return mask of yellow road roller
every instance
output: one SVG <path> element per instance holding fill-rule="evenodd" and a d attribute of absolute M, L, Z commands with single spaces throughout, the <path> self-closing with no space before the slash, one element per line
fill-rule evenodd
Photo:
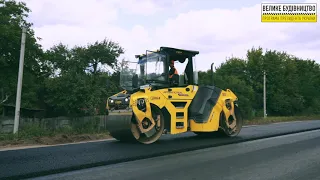
<path fill-rule="evenodd" d="M 238 99 L 236 95 L 229 89 L 223 90 L 213 85 L 213 77 L 212 79 L 212 85 L 198 85 L 198 74 L 196 68 L 196 60 L 195 56 L 199 54 L 199 51 L 186 50 L 169 47 L 161 47 L 157 51 L 148 51 L 144 54 L 135 56 L 138 60 L 138 64 L 136 73 L 132 75 L 132 92 L 130 96 L 129 107 L 128 109 L 111 112 L 107 115 L 106 126 L 111 136 L 120 141 L 131 142 L 138 142 L 144 144 L 150 144 L 156 142 L 164 133 L 171 134 L 177 134 L 191 132 L 198 134 L 212 135 L 218 132 L 230 137 L 237 136 L 242 129 L 243 121 L 240 110 L 237 103 Z M 176 67 L 184 63 L 183 72 L 178 72 Z M 213 63 L 211 69 L 213 75 Z"/>
<path fill-rule="evenodd" d="M 106 112 L 107 116 L 110 112 L 120 112 L 123 110 L 128 110 L 129 108 L 129 104 L 130 96 L 132 92 L 132 90 L 138 88 L 133 86 L 135 85 L 131 83 L 134 79 L 134 75 L 135 76 L 138 69 L 137 67 L 133 68 L 131 67 L 130 69 L 130 65 L 137 66 L 137 62 L 125 61 L 123 60 L 121 63 L 121 68 L 120 73 L 119 84 L 122 89 L 123 90 L 107 98 L 106 107 Z M 110 84 L 109 80 L 107 84 Z"/>
<path fill-rule="evenodd" d="M 107 114 L 110 112 L 119 110 L 123 109 L 127 109 L 129 108 L 129 104 L 130 94 L 125 90 L 124 90 L 120 92 L 109 97 L 108 97 L 106 106 Z"/>

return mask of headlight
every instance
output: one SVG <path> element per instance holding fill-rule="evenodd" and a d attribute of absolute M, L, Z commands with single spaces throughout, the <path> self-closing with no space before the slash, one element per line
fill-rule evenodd
<path fill-rule="evenodd" d="M 128 98 L 125 98 L 125 101 L 128 102 Z"/>
<path fill-rule="evenodd" d="M 115 100 L 110 100 L 111 103 L 115 102 L 113 101 Z"/>

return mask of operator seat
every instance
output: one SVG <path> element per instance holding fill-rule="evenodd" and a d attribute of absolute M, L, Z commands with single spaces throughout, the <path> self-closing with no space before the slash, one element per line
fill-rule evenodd
<path fill-rule="evenodd" d="M 171 87 L 178 87 L 179 85 L 179 80 L 180 78 L 178 74 L 173 74 L 172 78 L 170 78 L 169 82 Z"/>

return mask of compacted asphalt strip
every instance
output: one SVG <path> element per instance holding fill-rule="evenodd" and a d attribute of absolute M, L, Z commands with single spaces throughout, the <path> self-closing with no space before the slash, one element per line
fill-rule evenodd
<path fill-rule="evenodd" d="M 286 180 L 291 179 L 311 180 L 320 179 L 319 163 L 320 163 L 320 130 L 303 132 L 244 142 L 231 144 L 215 147 L 186 152 L 127 162 L 84 169 L 34 178 L 31 180 L 86 180 L 90 179 L 99 180 L 107 180 L 105 179 L 121 180 L 150 179 L 151 176 L 153 180 L 174 180 L 181 179 L 185 180 L 206 179 L 231 180 L 231 179 L 244 180 L 252 179 L 253 180 Z"/>
<path fill-rule="evenodd" d="M 273 124 L 247 127 L 242 129 L 241 133 L 237 137 L 231 138 L 217 137 L 205 138 L 197 136 L 192 133 L 187 133 L 173 136 L 171 135 L 165 135 L 156 143 L 148 145 L 136 144 L 128 144 L 120 142 L 114 140 L 76 144 L 36 148 L 0 151 L 0 179 L 13 179 L 40 176 L 45 175 L 104 165 L 113 164 L 128 161 L 164 155 L 183 152 L 212 147 L 241 142 L 270 137 L 318 129 L 320 129 L 320 120 L 315 121 L 307 121 L 277 124 Z"/>

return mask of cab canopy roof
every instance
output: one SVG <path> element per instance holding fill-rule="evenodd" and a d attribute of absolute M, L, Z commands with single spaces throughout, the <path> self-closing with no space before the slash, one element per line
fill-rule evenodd
<path fill-rule="evenodd" d="M 155 57 L 159 57 L 159 55 L 165 57 L 166 54 L 170 56 L 170 60 L 177 60 L 182 61 L 191 56 L 192 57 L 200 53 L 199 52 L 199 51 L 188 50 L 175 48 L 169 47 L 160 47 L 160 49 L 152 52 L 147 54 L 149 55 L 147 56 L 146 54 L 138 55 L 134 56 L 137 58 L 139 58 L 139 64 L 145 62 L 147 57 L 148 57 L 148 59 Z M 159 53 L 161 54 L 158 54 Z"/>
<path fill-rule="evenodd" d="M 189 57 L 187 56 L 192 56 L 192 57 L 200 53 L 198 52 L 200 51 L 188 50 L 175 48 L 169 47 L 160 47 L 160 51 L 166 52 L 167 53 L 172 56 L 173 55 L 179 54 L 178 55 Z"/>

